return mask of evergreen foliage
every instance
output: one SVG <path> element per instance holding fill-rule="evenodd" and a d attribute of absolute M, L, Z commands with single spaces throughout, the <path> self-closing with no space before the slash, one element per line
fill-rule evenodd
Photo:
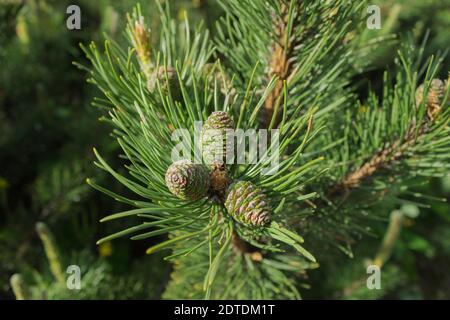
<path fill-rule="evenodd" d="M 0 0 L 0 275 L 0 299 L 206 299 L 288 299 L 311 298 L 364 299 L 395 298 L 449 298 L 450 276 L 446 273 L 450 262 L 449 177 L 450 131 L 448 35 L 450 8 L 446 0 L 311 1 L 307 0 L 160 0 L 139 2 L 135 0 L 75 1 L 82 9 L 82 31 L 68 31 L 65 27 L 65 11 L 71 0 Z M 224 155 L 237 146 L 225 135 L 229 129 L 250 130 L 269 129 L 268 151 L 252 163 L 226 163 Z M 171 138 L 176 129 L 188 129 L 182 133 L 192 141 L 181 146 L 194 160 L 179 167 L 172 157 L 173 147 L 181 147 Z M 382 12 L 382 30 L 369 30 L 366 26 L 368 4 L 379 4 Z M 366 285 L 368 265 L 378 265 L 382 271 L 382 290 L 369 290 Z M 78 265 L 81 270 L 81 290 L 70 290 L 66 285 L 68 265 Z M 87 74 L 93 87 L 83 83 Z M 279 166 L 271 167 L 278 155 Z"/>
<path fill-rule="evenodd" d="M 126 12 L 132 9 L 136 1 L 75 1 L 81 7 L 83 17 L 82 30 L 72 32 L 66 28 L 66 8 L 74 1 L 25 0 L 0 0 L 0 231 L 0 299 L 10 299 L 14 297 L 8 280 L 13 273 L 23 274 L 23 278 L 34 285 L 45 283 L 31 281 L 29 271 L 35 268 L 44 275 L 45 259 L 35 229 L 35 222 L 45 221 L 54 232 L 61 250 L 65 253 L 67 263 L 80 252 L 85 250 L 95 261 L 104 249 L 93 246 L 100 230 L 98 226 L 99 213 L 111 210 L 120 210 L 120 206 L 97 193 L 85 183 L 85 177 L 93 174 L 91 146 L 98 143 L 111 155 L 115 154 L 117 147 L 109 142 L 107 129 L 97 123 L 99 113 L 89 106 L 94 90 L 85 84 L 85 74 L 73 67 L 72 61 L 84 60 L 78 44 L 93 39 L 101 39 L 103 31 L 115 36 L 126 23 Z M 115 278 L 127 264 L 147 264 L 134 246 L 115 243 L 111 250 L 112 254 L 105 259 L 112 273 L 102 285 L 115 288 Z M 178 1 L 174 9 L 181 12 L 183 7 L 189 6 L 201 17 L 201 8 L 196 8 L 188 1 Z M 96 174 L 96 178 L 114 188 L 121 188 L 105 175 Z M 167 265 L 156 259 L 152 263 L 163 272 L 167 272 Z M 147 268 L 134 268 L 136 277 L 145 273 Z M 61 298 L 69 296 L 54 294 L 51 298 Z M 144 6 L 150 13 L 153 3 Z M 86 263 L 83 272 L 90 266 Z M 163 281 L 162 277 L 154 281 Z"/>
<path fill-rule="evenodd" d="M 407 194 L 414 185 L 432 177 L 448 175 L 450 110 L 448 106 L 449 85 L 439 94 L 438 111 L 431 117 L 427 98 L 416 102 L 416 90 L 423 82 L 423 96 L 428 97 L 433 78 L 438 78 L 442 57 L 423 58 L 423 47 L 404 40 L 405 46 L 398 52 L 394 70 L 386 71 L 381 92 L 370 91 L 363 100 L 356 95 L 358 88 L 352 80 L 371 67 L 370 49 L 384 43 L 364 40 L 365 17 L 362 13 L 367 3 L 342 1 L 231 1 L 221 2 L 225 15 L 218 23 L 213 38 L 201 25 L 192 30 L 187 19 L 179 26 L 171 19 L 167 4 L 159 6 L 162 30 L 159 43 L 143 53 L 145 46 L 135 39 L 150 31 L 146 26 L 139 5 L 130 17 L 128 27 L 129 46 L 127 50 L 108 39 L 101 50 L 94 44 L 83 48 L 92 64 L 91 80 L 105 95 L 94 103 L 107 111 L 109 123 L 126 159 L 127 174 L 118 173 L 96 150 L 97 166 L 112 175 L 136 196 L 124 197 L 88 179 L 91 186 L 134 208 L 105 217 L 102 222 L 136 216 L 142 219 L 141 223 L 101 239 L 99 244 L 125 235 L 136 241 L 167 233 L 169 239 L 148 248 L 147 254 L 170 248 L 167 258 L 176 266 L 166 296 L 174 298 L 196 297 L 217 298 L 299 298 L 297 280 L 306 270 L 317 266 L 314 255 L 323 256 L 335 247 L 353 257 L 351 245 L 372 232 L 371 221 L 385 218 L 374 209 L 378 202 L 388 203 L 391 208 L 404 202 L 400 195 Z M 253 164 L 229 164 L 230 179 L 263 190 L 265 200 L 238 187 L 231 206 L 212 197 L 188 200 L 179 199 L 170 193 L 164 179 L 175 143 L 170 137 L 174 129 L 187 129 L 193 134 L 195 121 L 206 121 L 212 112 L 227 112 L 238 129 L 278 128 L 279 147 L 270 146 L 267 153 Z M 268 220 L 251 218 L 250 209 L 270 210 L 271 224 L 247 222 Z M 148 86 L 149 77 L 162 66 L 178 76 L 157 77 L 156 86 Z M 277 152 L 280 157 L 279 166 L 268 175 L 263 174 Z M 177 79 L 181 95 L 175 94 L 173 79 Z M 205 66 L 213 71 L 204 73 Z"/>

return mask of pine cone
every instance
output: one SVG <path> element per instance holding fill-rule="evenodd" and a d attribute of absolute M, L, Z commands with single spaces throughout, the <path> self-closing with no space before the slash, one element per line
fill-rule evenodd
<path fill-rule="evenodd" d="M 220 71 L 219 67 L 212 63 L 208 63 L 203 66 L 202 71 L 203 75 L 208 83 L 210 90 L 214 90 L 216 84 L 221 93 L 225 95 L 228 93 L 233 98 L 236 94 L 236 90 L 232 86 L 232 82 L 227 74 Z"/>
<path fill-rule="evenodd" d="M 434 119 L 439 111 L 445 95 L 446 85 L 442 80 L 438 79 L 433 79 L 430 84 L 426 101 L 426 108 L 427 114 L 430 119 Z M 416 105 L 419 106 L 422 102 L 424 98 L 424 84 L 421 84 L 417 89 L 415 94 L 416 100 Z"/>
<path fill-rule="evenodd" d="M 201 164 L 195 164 L 189 160 L 179 160 L 171 165 L 168 169 L 165 176 L 166 185 L 173 194 L 181 199 L 188 200 L 197 200 L 207 195 L 207 192 L 209 188 L 210 180 L 208 168 Z"/>
<path fill-rule="evenodd" d="M 230 116 L 226 112 L 220 111 L 214 111 L 208 118 L 203 125 L 201 138 L 202 142 L 202 154 L 204 162 L 210 165 L 218 164 L 225 164 L 227 155 L 231 150 L 234 139 L 227 139 L 227 130 L 234 129 L 234 123 Z"/>
<path fill-rule="evenodd" d="M 163 92 L 168 93 L 169 89 L 174 99 L 178 100 L 181 95 L 181 92 L 177 73 L 175 69 L 169 66 L 167 67 L 161 66 L 154 70 L 152 74 L 148 80 L 147 86 L 150 92 L 158 90 L 157 83 L 158 79 Z M 167 78 L 165 77 L 167 73 Z"/>
<path fill-rule="evenodd" d="M 228 189 L 225 202 L 225 206 L 229 214 L 236 220 L 246 225 L 262 227 L 270 223 L 271 217 L 271 210 L 266 200 L 266 196 L 260 188 L 247 181 L 239 181 L 232 184 Z"/>

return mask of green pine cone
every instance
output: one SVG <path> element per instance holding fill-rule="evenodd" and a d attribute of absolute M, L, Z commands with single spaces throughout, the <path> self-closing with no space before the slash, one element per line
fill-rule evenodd
<path fill-rule="evenodd" d="M 432 119 L 439 113 L 441 105 L 445 96 L 446 88 L 447 84 L 443 81 L 439 79 L 433 79 L 430 84 L 427 97 L 425 97 L 426 109 L 428 117 Z M 421 84 L 417 89 L 415 95 L 416 101 L 416 105 L 419 106 L 422 102 L 424 98 L 424 84 Z"/>
<path fill-rule="evenodd" d="M 207 195 L 210 183 L 209 171 L 203 164 L 195 164 L 189 160 L 179 160 L 171 165 L 168 169 L 165 176 L 166 185 L 172 193 L 180 199 L 189 200 L 197 200 Z"/>
<path fill-rule="evenodd" d="M 170 90 L 172 96 L 175 100 L 179 100 L 181 93 L 178 77 L 176 70 L 172 67 L 168 66 L 168 67 L 161 66 L 154 70 L 148 80 L 147 86 L 150 92 L 152 92 L 158 89 L 157 82 L 159 81 L 161 87 L 164 93 L 166 93 Z"/>
<path fill-rule="evenodd" d="M 266 200 L 266 196 L 262 191 L 262 190 L 250 182 L 246 181 L 239 181 L 232 184 L 228 189 L 225 202 L 225 206 L 229 214 L 236 220 L 246 225 L 262 227 L 270 223 L 271 219 L 271 210 Z"/>
<path fill-rule="evenodd" d="M 202 144 L 202 154 L 204 162 L 210 165 L 219 163 L 224 164 L 226 163 L 226 157 L 229 152 L 231 152 L 232 146 L 234 139 L 227 139 L 227 130 L 231 130 L 234 129 L 234 123 L 230 116 L 226 112 L 220 111 L 214 111 L 208 118 L 203 125 L 201 138 Z"/>
<path fill-rule="evenodd" d="M 207 63 L 202 67 L 202 72 L 205 78 L 208 83 L 210 90 L 214 91 L 216 84 L 221 93 L 225 95 L 227 92 L 232 95 L 236 94 L 236 90 L 232 86 L 232 82 L 228 76 L 223 72 L 221 70 L 216 64 L 211 63 Z"/>

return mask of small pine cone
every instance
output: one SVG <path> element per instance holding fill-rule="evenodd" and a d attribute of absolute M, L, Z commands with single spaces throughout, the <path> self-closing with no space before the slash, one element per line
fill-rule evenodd
<path fill-rule="evenodd" d="M 244 224 L 258 227 L 262 227 L 271 222 L 271 210 L 266 200 L 266 196 L 261 189 L 257 187 L 250 182 L 246 181 L 239 181 L 232 184 L 228 189 L 225 202 L 225 206 L 229 214 L 236 220 Z"/>
<path fill-rule="evenodd" d="M 164 93 L 168 93 L 169 89 L 174 99 L 178 100 L 181 95 L 181 92 L 177 73 L 175 69 L 169 66 L 167 67 L 161 66 L 154 70 L 149 78 L 147 84 L 149 91 L 152 92 L 158 89 L 157 84 L 158 80 Z M 165 77 L 167 73 L 167 78 Z"/>
<path fill-rule="evenodd" d="M 204 125 L 205 127 L 206 125 L 208 129 L 233 129 L 234 127 L 234 123 L 230 116 L 226 112 L 222 111 L 213 111 L 206 121 Z"/>
<path fill-rule="evenodd" d="M 209 172 L 205 166 L 201 164 L 195 164 L 189 160 L 179 160 L 171 165 L 168 169 L 165 176 L 166 185 L 172 193 L 180 199 L 189 200 L 197 200 L 207 195 L 210 183 Z"/>
<path fill-rule="evenodd" d="M 426 101 L 426 108 L 427 114 L 430 119 L 434 119 L 440 110 L 440 107 L 443 101 L 445 95 L 446 85 L 442 80 L 438 79 L 433 79 L 430 84 Z M 424 98 L 424 84 L 422 84 L 417 88 L 415 96 L 416 100 L 416 105 L 419 106 L 422 102 Z"/>
<path fill-rule="evenodd" d="M 226 112 L 220 111 L 214 111 L 208 118 L 203 125 L 201 138 L 202 144 L 202 153 L 203 159 L 207 164 L 212 165 L 219 163 L 220 164 L 225 164 L 227 155 L 231 150 L 234 139 L 227 139 L 227 131 L 234 129 L 234 123 L 230 116 Z"/>
<path fill-rule="evenodd" d="M 220 71 L 219 67 L 212 63 L 208 63 L 203 66 L 202 71 L 203 75 L 208 83 L 210 90 L 214 90 L 215 85 L 217 84 L 218 89 L 223 95 L 230 94 L 233 98 L 236 94 L 236 90 L 232 86 L 232 82 L 227 74 Z"/>

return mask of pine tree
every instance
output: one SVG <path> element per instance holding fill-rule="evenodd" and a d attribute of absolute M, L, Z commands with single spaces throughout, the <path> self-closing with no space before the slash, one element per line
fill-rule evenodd
<path fill-rule="evenodd" d="M 139 281 L 139 277 L 144 275 L 149 276 L 157 275 L 161 278 L 166 277 L 166 271 L 162 269 L 152 260 L 142 264 L 133 264 L 127 274 L 114 274 L 113 266 L 105 259 L 106 255 L 96 258 L 87 249 L 72 254 L 62 253 L 59 249 L 53 234 L 45 223 L 39 222 L 35 225 L 37 233 L 41 241 L 49 272 L 45 269 L 40 272 L 36 270 L 25 270 L 21 273 L 13 274 L 10 279 L 11 288 L 17 300 L 46 300 L 81 299 L 85 300 L 96 299 L 133 299 L 142 298 L 155 299 L 160 293 L 163 284 L 148 281 L 144 283 Z M 72 267 L 77 266 L 80 273 L 79 288 L 70 288 L 67 283 L 76 286 L 70 279 L 66 279 L 66 270 L 61 269 L 70 262 Z M 156 255 L 154 259 L 160 259 Z"/>
<path fill-rule="evenodd" d="M 279 0 L 275 1 L 229 0 L 219 2 L 226 15 L 217 22 L 213 35 L 201 25 L 192 30 L 187 18 L 181 26 L 170 18 L 168 4 L 158 5 L 161 15 L 160 45 L 150 46 L 148 40 L 152 34 L 139 7 L 129 17 L 126 33 L 130 42 L 127 49 L 108 39 L 101 50 L 94 43 L 83 48 L 93 66 L 89 70 L 93 82 L 105 95 L 94 103 L 108 112 L 103 120 L 111 124 L 126 163 L 126 175 L 110 166 L 96 149 L 97 166 L 109 173 L 130 190 L 132 195 L 120 195 L 88 179 L 91 186 L 130 206 L 130 210 L 104 217 L 101 222 L 135 217 L 143 222 L 99 240 L 99 244 L 123 236 L 131 236 L 131 240 L 142 240 L 165 234 L 168 239 L 148 248 L 147 254 L 169 249 L 166 259 L 173 263 L 174 270 L 164 298 L 289 299 L 301 298 L 299 288 L 307 286 L 307 272 L 341 251 L 353 257 L 352 246 L 370 236 L 375 222 L 389 218 L 385 213 L 404 203 L 403 195 L 412 194 L 411 189 L 433 177 L 443 176 L 449 172 L 450 139 L 449 79 L 439 79 L 442 57 L 423 58 L 424 48 L 402 38 L 405 45 L 398 53 L 395 67 L 385 71 L 381 90 L 370 90 L 366 96 L 355 79 L 369 69 L 374 61 L 372 53 L 384 45 L 384 40 L 368 40 L 364 14 L 367 2 Z M 223 154 L 232 148 L 225 131 L 232 129 L 277 129 L 269 138 L 267 151 L 252 163 L 239 164 L 223 161 Z M 194 136 L 196 121 L 204 122 L 200 140 L 182 146 L 194 156 L 199 143 L 212 153 L 218 151 L 220 158 L 211 163 L 203 158 L 174 163 L 171 156 L 177 142 L 171 138 L 175 129 L 187 129 L 188 135 Z M 388 235 L 373 263 L 382 267 L 389 254 L 392 238 Z M 274 168 L 270 166 L 278 155 L 280 164 Z M 211 129 L 215 130 L 213 135 L 203 133 Z M 389 210 L 378 210 L 381 205 Z"/>

